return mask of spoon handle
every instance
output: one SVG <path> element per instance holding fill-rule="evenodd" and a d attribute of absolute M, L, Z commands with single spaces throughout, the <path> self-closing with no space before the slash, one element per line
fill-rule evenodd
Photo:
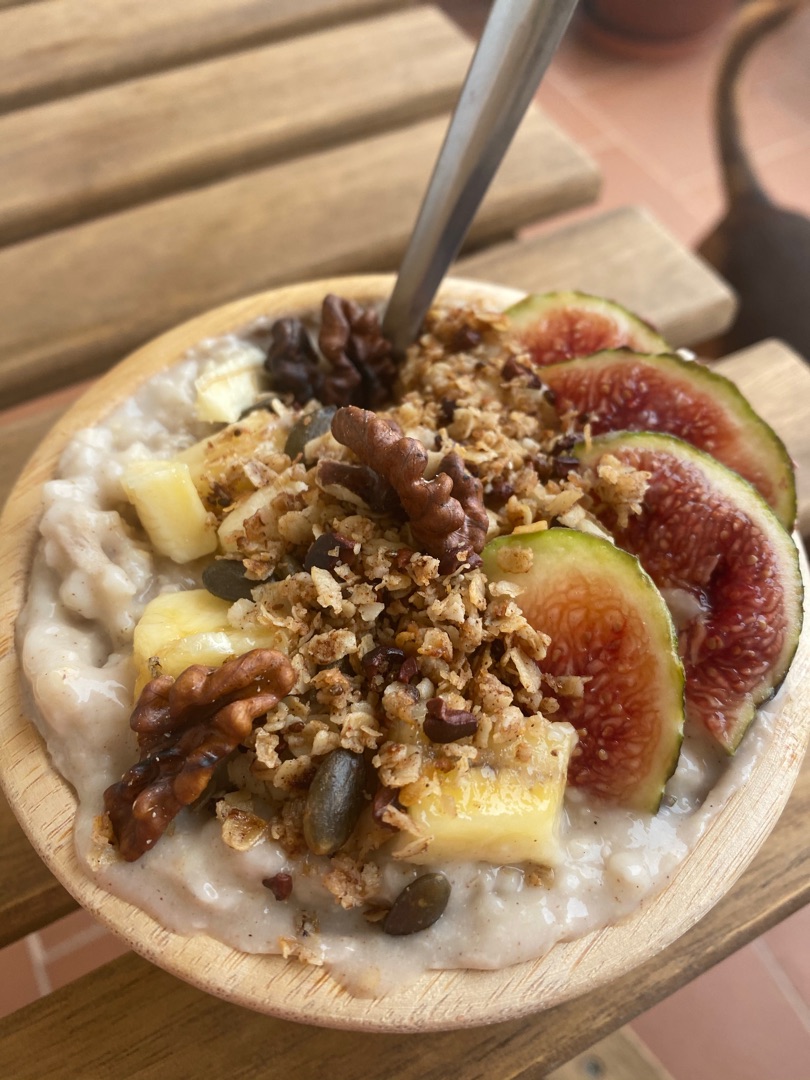
<path fill-rule="evenodd" d="M 419 327 L 445 273 L 458 252 L 471 221 L 503 157 L 573 13 L 577 0 L 496 0 L 474 56 L 440 152 L 384 318 L 383 333 L 401 353 L 418 335 Z"/>

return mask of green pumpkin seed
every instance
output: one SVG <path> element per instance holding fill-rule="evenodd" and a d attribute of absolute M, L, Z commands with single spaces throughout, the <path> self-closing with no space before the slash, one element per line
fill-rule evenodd
<path fill-rule="evenodd" d="M 224 559 L 217 559 L 205 568 L 202 575 L 203 586 L 213 595 L 226 600 L 233 601 L 252 598 L 252 589 L 261 583 L 255 581 L 251 581 L 246 578 L 243 564 L 240 560 Z"/>
<path fill-rule="evenodd" d="M 382 928 L 385 933 L 394 936 L 404 936 L 422 931 L 433 925 L 443 914 L 450 898 L 451 886 L 447 878 L 442 873 L 428 873 L 417 878 L 402 890 L 394 902 L 382 924 Z"/>
<path fill-rule="evenodd" d="M 305 447 L 308 442 L 325 434 L 331 429 L 331 423 L 336 411 L 336 406 L 328 406 L 306 415 L 297 421 L 290 431 L 283 450 L 291 459 L 295 459 L 299 454 L 303 456 Z"/>
<path fill-rule="evenodd" d="M 310 786 L 304 811 L 303 828 L 305 841 L 312 852 L 318 855 L 330 855 L 343 846 L 352 834 L 364 804 L 365 766 L 362 756 L 341 748 L 331 752 L 320 765 Z"/>

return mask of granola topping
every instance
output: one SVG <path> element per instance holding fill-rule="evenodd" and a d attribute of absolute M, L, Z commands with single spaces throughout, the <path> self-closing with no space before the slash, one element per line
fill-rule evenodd
<path fill-rule="evenodd" d="M 674 802 L 651 824 L 622 811 L 595 810 L 577 791 L 566 794 L 559 866 L 541 858 L 493 862 L 452 846 L 455 829 L 502 776 L 531 792 L 549 780 L 539 769 L 537 747 L 570 726 L 553 722 L 563 698 L 583 695 L 586 678 L 543 674 L 549 639 L 530 625 L 516 599 L 520 587 L 486 578 L 478 553 L 494 537 L 561 526 L 606 535 L 594 512 L 608 505 L 622 524 L 639 511 L 649 477 L 606 457 L 591 471 L 570 454 L 575 434 L 588 437 L 586 420 L 556 415 L 552 397 L 527 358 L 505 340 L 501 315 L 463 308 L 431 311 L 421 338 L 396 368 L 374 310 L 327 296 L 319 320 L 286 318 L 250 331 L 266 352 L 267 396 L 237 422 L 214 430 L 191 419 L 196 359 L 144 393 L 141 443 L 131 433 L 131 415 L 85 435 L 64 459 L 69 478 L 47 496 L 45 560 L 41 559 L 31 610 L 67 605 L 65 621 L 54 638 L 59 671 L 80 672 L 57 680 L 30 655 L 27 661 L 60 767 L 79 791 L 86 837 L 78 845 L 93 874 L 179 929 L 205 928 L 242 949 L 268 951 L 357 974 L 371 964 L 382 993 L 395 935 L 407 935 L 408 962 L 400 951 L 391 977 L 398 985 L 430 966 L 492 966 L 538 955 L 555 942 L 621 916 L 672 869 L 688 847 L 677 821 L 699 802 L 689 785 L 715 767 L 698 746 Z M 217 553 L 179 568 L 156 556 L 121 499 L 122 464 L 148 454 L 187 459 L 217 544 Z M 199 625 L 183 631 L 198 652 L 218 648 L 218 661 L 172 667 L 171 648 L 160 642 L 144 656 L 140 696 L 133 712 L 133 631 L 153 597 L 181 597 L 199 589 Z M 78 508 L 87 497 L 89 475 L 98 486 L 98 515 L 118 516 L 114 544 L 97 524 L 92 550 L 107 592 L 74 608 L 59 578 L 81 575 L 62 537 L 87 532 Z M 505 574 L 530 573 L 534 551 L 529 543 L 502 550 Z M 88 749 L 77 752 L 52 718 L 63 709 Z M 92 729 L 82 697 L 92 683 L 97 730 Z M 80 618 L 96 628 L 89 646 L 78 640 Z M 53 509 L 73 483 L 69 518 Z M 448 842 L 454 855 L 434 865 L 432 853 Z M 434 919 L 435 956 L 422 931 Z"/>

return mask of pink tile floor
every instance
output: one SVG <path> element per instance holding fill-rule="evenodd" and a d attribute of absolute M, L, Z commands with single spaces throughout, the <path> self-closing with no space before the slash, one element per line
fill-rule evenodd
<path fill-rule="evenodd" d="M 633 203 L 646 205 L 684 244 L 695 245 L 721 213 L 722 201 L 713 154 L 710 120 L 712 85 L 726 26 L 715 29 L 693 53 L 666 62 L 617 59 L 593 50 L 575 33 L 569 33 L 537 96 L 546 112 L 593 155 L 604 173 L 604 183 L 598 209 Z M 806 908 L 640 1017 L 632 1026 L 676 1080 L 810 1080 L 810 908 Z M 745 75 L 742 98 L 746 138 L 766 188 L 780 202 L 810 215 L 810 9 L 762 44 Z M 78 911 L 43 931 L 0 952 L 0 1015 L 10 1012 L 124 952 L 126 948 L 83 913 Z M 445 0 L 443 6 L 473 35 L 481 28 L 487 6 L 486 0 Z"/>

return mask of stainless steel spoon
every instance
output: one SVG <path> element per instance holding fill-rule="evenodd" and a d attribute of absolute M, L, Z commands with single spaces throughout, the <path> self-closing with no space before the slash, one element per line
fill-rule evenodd
<path fill-rule="evenodd" d="M 495 0 L 442 146 L 384 317 L 383 333 L 400 353 L 416 338 L 424 316 L 450 264 L 456 256 L 475 213 L 501 161 L 572 16 L 577 0 Z"/>

